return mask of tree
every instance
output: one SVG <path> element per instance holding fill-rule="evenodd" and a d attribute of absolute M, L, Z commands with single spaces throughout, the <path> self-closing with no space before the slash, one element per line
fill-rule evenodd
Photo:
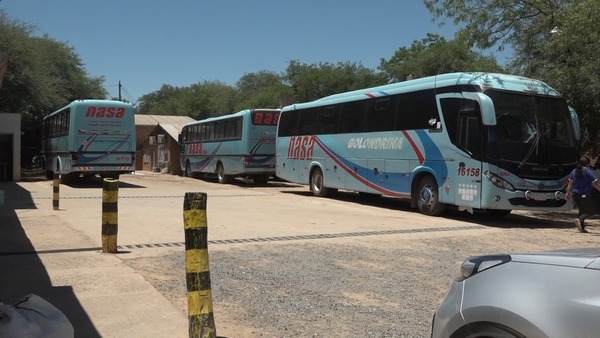
<path fill-rule="evenodd" d="M 17 20 L 11 19 L 4 10 L 0 10 L 0 50 L 8 55 L 8 60 L 0 94 L 0 112 L 22 114 L 22 164 L 27 165 L 32 156 L 39 153 L 41 121 L 43 117 L 77 99 L 88 98 L 104 98 L 108 95 L 102 85 L 103 77 L 94 78 L 88 76 L 79 57 L 70 46 L 46 36 L 38 37 L 34 35 L 35 27 Z"/>
<path fill-rule="evenodd" d="M 511 46 L 515 52 L 514 59 L 510 66 L 512 72 L 543 80 L 559 91 L 578 112 L 584 136 L 582 146 L 585 151 L 600 152 L 598 130 L 600 126 L 600 85 L 598 77 L 600 73 L 597 57 L 600 52 L 600 10 L 597 0 L 466 0 L 455 1 L 434 0 L 424 0 L 426 5 L 436 18 L 445 17 L 452 19 L 455 24 L 463 26 L 458 35 L 470 43 L 482 48 Z"/>
<path fill-rule="evenodd" d="M 414 40 L 410 48 L 400 47 L 389 60 L 381 59 L 381 61 L 379 69 L 383 71 L 389 82 L 403 81 L 409 77 L 416 78 L 452 72 L 465 71 L 503 72 L 502 67 L 498 65 L 493 57 L 486 57 L 479 53 L 472 51 L 465 42 L 458 40 L 446 41 L 445 38 L 435 34 L 428 33 L 426 38 L 420 41 Z"/>
<path fill-rule="evenodd" d="M 102 86 L 103 78 L 92 78 L 87 75 L 80 59 L 70 46 L 52 39 L 47 36 L 37 37 L 33 35 L 35 27 L 10 18 L 4 10 L 0 10 L 0 50 L 7 53 L 9 59 L 2 87 L 0 91 L 0 111 L 4 112 L 24 114 L 24 126 L 33 121 L 39 121 L 44 116 L 76 99 L 85 98 L 106 98 L 106 92 Z"/>
<path fill-rule="evenodd" d="M 194 84 L 188 87 L 175 87 L 164 84 L 161 89 L 141 97 L 138 102 L 137 114 L 172 115 L 189 116 L 197 120 L 213 116 L 218 116 L 233 113 L 235 108 L 237 92 L 236 89 L 221 82 L 215 81 L 205 81 L 205 82 Z"/>
<path fill-rule="evenodd" d="M 291 96 L 290 88 L 283 83 L 283 76 L 270 71 L 263 70 L 259 72 L 246 74 L 240 78 L 237 83 L 237 87 L 239 95 L 239 100 L 236 106 L 236 111 L 249 108 L 277 108 Z"/>
<path fill-rule="evenodd" d="M 289 62 L 284 78 L 286 83 L 291 89 L 293 97 L 292 99 L 298 102 L 304 102 L 313 100 L 337 93 L 383 84 L 385 80 L 382 75 L 362 66 L 360 63 L 342 62 L 336 64 L 326 63 L 313 64 L 311 65 L 301 63 L 295 59 Z"/>

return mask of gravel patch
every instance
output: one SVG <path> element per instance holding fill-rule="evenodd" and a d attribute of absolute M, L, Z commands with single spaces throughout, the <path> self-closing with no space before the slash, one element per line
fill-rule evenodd
<path fill-rule="evenodd" d="M 547 227 L 493 227 L 453 232 L 425 233 L 259 243 L 214 245 L 209 247 L 210 270 L 216 326 L 219 337 L 429 337 L 432 316 L 458 272 L 459 264 L 468 256 L 506 252 L 526 252 L 575 247 L 589 247 L 598 245 L 600 226 L 591 225 L 592 234 L 584 235 L 571 228 L 553 226 Z M 170 250 L 159 256 L 132 259 L 125 262 L 141 273 L 162 294 L 185 313 L 187 309 L 184 258 L 184 253 Z"/>

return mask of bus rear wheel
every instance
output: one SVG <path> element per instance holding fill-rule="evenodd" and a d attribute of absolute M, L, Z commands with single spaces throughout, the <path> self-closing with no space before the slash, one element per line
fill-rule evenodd
<path fill-rule="evenodd" d="M 217 176 L 218 182 L 222 184 L 226 184 L 230 182 L 231 180 L 231 176 L 225 174 L 224 166 L 220 163 L 219 163 L 217 167 Z"/>
<path fill-rule="evenodd" d="M 439 201 L 438 185 L 437 184 L 433 177 L 428 175 L 422 178 L 419 183 L 417 193 L 418 193 L 417 200 L 417 204 L 419 211 L 423 214 L 431 216 L 436 216 L 442 213 L 445 208 L 445 205 Z"/>
<path fill-rule="evenodd" d="M 192 176 L 193 174 L 191 168 L 190 162 L 188 161 L 186 161 L 185 169 L 184 174 L 185 177 L 194 177 Z"/>
<path fill-rule="evenodd" d="M 321 169 L 317 168 L 312 171 L 310 179 L 310 187 L 312 192 L 314 196 L 320 197 L 324 197 L 328 195 L 330 193 L 330 189 L 324 186 L 324 182 L 323 175 Z"/>

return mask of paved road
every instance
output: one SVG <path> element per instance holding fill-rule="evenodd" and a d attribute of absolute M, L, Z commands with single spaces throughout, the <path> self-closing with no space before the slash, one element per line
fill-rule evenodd
<path fill-rule="evenodd" d="M 426 337 L 429 333 L 431 316 L 442 298 L 461 261 L 471 255 L 513 251 L 532 251 L 580 246 L 598 246 L 600 222 L 592 219 L 589 235 L 577 233 L 570 221 L 574 213 L 531 213 L 517 212 L 502 220 L 491 219 L 485 214 L 471 215 L 450 210 L 441 217 L 424 216 L 410 209 L 407 202 L 384 198 L 373 200 L 361 199 L 357 194 L 341 193 L 331 198 L 313 198 L 306 187 L 280 182 L 259 186 L 243 181 L 223 186 L 212 180 L 201 180 L 145 172 L 140 175 L 123 175 L 119 185 L 118 255 L 97 254 L 101 241 L 101 180 L 61 187 L 60 211 L 52 211 L 51 181 L 24 182 L 19 184 L 21 197 L 13 199 L 8 195 L 5 209 L 15 208 L 15 217 L 47 272 L 46 283 L 69 288 L 70 301 L 89 315 L 76 318 L 88 324 L 80 326 L 103 337 L 146 337 L 150 332 L 159 337 L 178 337 L 187 335 L 186 298 L 183 258 L 183 197 L 186 192 L 206 192 L 208 197 L 209 248 L 215 319 L 220 337 Z M 114 319 L 108 309 L 115 298 L 129 315 Z M 0 256 L 5 267 L 14 255 Z M 119 281 L 119 272 L 128 279 Z M 55 291 L 50 298 L 60 300 Z M 49 222 L 39 222 L 43 215 Z"/>

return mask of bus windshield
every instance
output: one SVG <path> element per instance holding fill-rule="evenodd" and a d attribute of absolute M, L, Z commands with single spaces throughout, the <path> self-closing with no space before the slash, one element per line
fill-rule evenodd
<path fill-rule="evenodd" d="M 525 178 L 557 178 L 567 175 L 576 157 L 572 156 L 577 150 L 577 144 L 570 118 L 570 112 L 566 102 L 563 98 L 505 92 L 498 90 L 489 90 L 485 92 L 494 102 L 497 124 L 488 128 L 488 147 L 487 156 L 489 161 Z"/>

